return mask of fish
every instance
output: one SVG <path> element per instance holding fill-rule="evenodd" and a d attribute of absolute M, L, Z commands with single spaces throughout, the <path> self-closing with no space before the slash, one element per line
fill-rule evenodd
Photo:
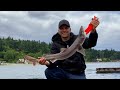
<path fill-rule="evenodd" d="M 49 61 L 50 59 L 50 61 L 63 60 L 68 58 L 72 56 L 76 51 L 84 55 L 85 57 L 85 52 L 82 46 L 82 45 L 84 42 L 86 37 L 84 31 L 83 26 L 81 26 L 79 31 L 79 35 L 78 33 L 77 37 L 71 46 L 65 49 L 59 53 L 53 54 L 49 54 L 43 55 L 44 58 Z M 33 62 L 36 62 L 34 61 L 35 59 L 37 63 L 38 61 L 39 60 L 35 58 L 27 55 L 23 58 Z"/>

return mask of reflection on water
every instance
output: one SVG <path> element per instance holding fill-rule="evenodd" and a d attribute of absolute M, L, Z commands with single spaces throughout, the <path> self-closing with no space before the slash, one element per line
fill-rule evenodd
<path fill-rule="evenodd" d="M 44 73 L 45 68 L 46 70 L 46 66 L 40 65 L 32 66 L 34 65 L 28 64 L 21 64 L 15 65 L 15 64 L 13 65 L 6 65 L 0 66 L 0 79 L 46 79 Z M 86 63 L 87 66 L 86 71 L 86 75 L 87 79 L 120 79 L 120 73 L 101 73 L 97 74 L 96 72 L 96 68 L 109 67 L 120 67 L 120 62 L 96 62 L 98 63 L 94 62 L 96 63 Z"/>
<path fill-rule="evenodd" d="M 105 67 L 111 68 L 116 67 L 120 67 L 120 62 L 99 62 L 95 63 L 86 63 L 87 66 L 86 71 L 86 77 L 89 79 L 120 79 L 120 73 L 96 73 L 96 68 L 107 68 Z"/>

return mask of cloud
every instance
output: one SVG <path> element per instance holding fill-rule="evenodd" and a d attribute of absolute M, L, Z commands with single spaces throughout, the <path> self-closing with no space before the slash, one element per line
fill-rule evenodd
<path fill-rule="evenodd" d="M 82 25 L 84 28 L 85 29 L 91 20 L 93 16 L 95 16 L 99 17 L 100 23 L 101 24 L 97 27 L 98 37 L 97 45 L 94 47 L 92 48 L 99 49 L 111 49 L 120 50 L 119 43 L 120 45 L 120 31 L 119 27 L 120 21 L 120 11 L 0 11 L 0 37 L 6 37 L 10 36 L 14 38 L 15 39 L 35 40 L 39 41 L 38 40 L 47 42 L 47 43 L 51 42 L 51 39 L 54 34 L 57 33 L 58 28 L 58 24 L 61 19 L 66 19 L 70 22 L 72 30 L 75 34 L 78 34 L 80 26 Z"/>

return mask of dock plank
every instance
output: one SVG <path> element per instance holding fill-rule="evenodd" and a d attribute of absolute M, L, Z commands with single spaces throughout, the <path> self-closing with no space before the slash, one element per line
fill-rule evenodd
<path fill-rule="evenodd" d="M 120 68 L 96 68 L 96 73 L 120 73 Z"/>

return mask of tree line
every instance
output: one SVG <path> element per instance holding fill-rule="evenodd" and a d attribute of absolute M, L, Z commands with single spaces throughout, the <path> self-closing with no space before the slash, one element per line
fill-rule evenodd
<path fill-rule="evenodd" d="M 5 37 L 1 38 L 0 39 L 0 61 L 5 61 L 11 63 L 16 63 L 18 60 L 23 58 L 24 56 L 24 55 L 28 54 L 26 55 L 30 55 L 36 58 L 39 57 L 40 57 L 44 54 L 46 54 L 50 53 L 50 51 L 51 43 L 42 42 L 39 40 L 40 41 L 30 40 L 19 40 L 21 39 L 16 40 L 10 37 L 4 38 Z M 86 52 L 85 60 L 89 62 L 94 62 L 99 60 L 102 61 L 107 61 L 120 60 L 120 51 L 116 51 L 112 49 L 111 50 L 105 49 L 107 50 L 98 50 L 92 49 L 88 49 L 84 52 Z"/>

